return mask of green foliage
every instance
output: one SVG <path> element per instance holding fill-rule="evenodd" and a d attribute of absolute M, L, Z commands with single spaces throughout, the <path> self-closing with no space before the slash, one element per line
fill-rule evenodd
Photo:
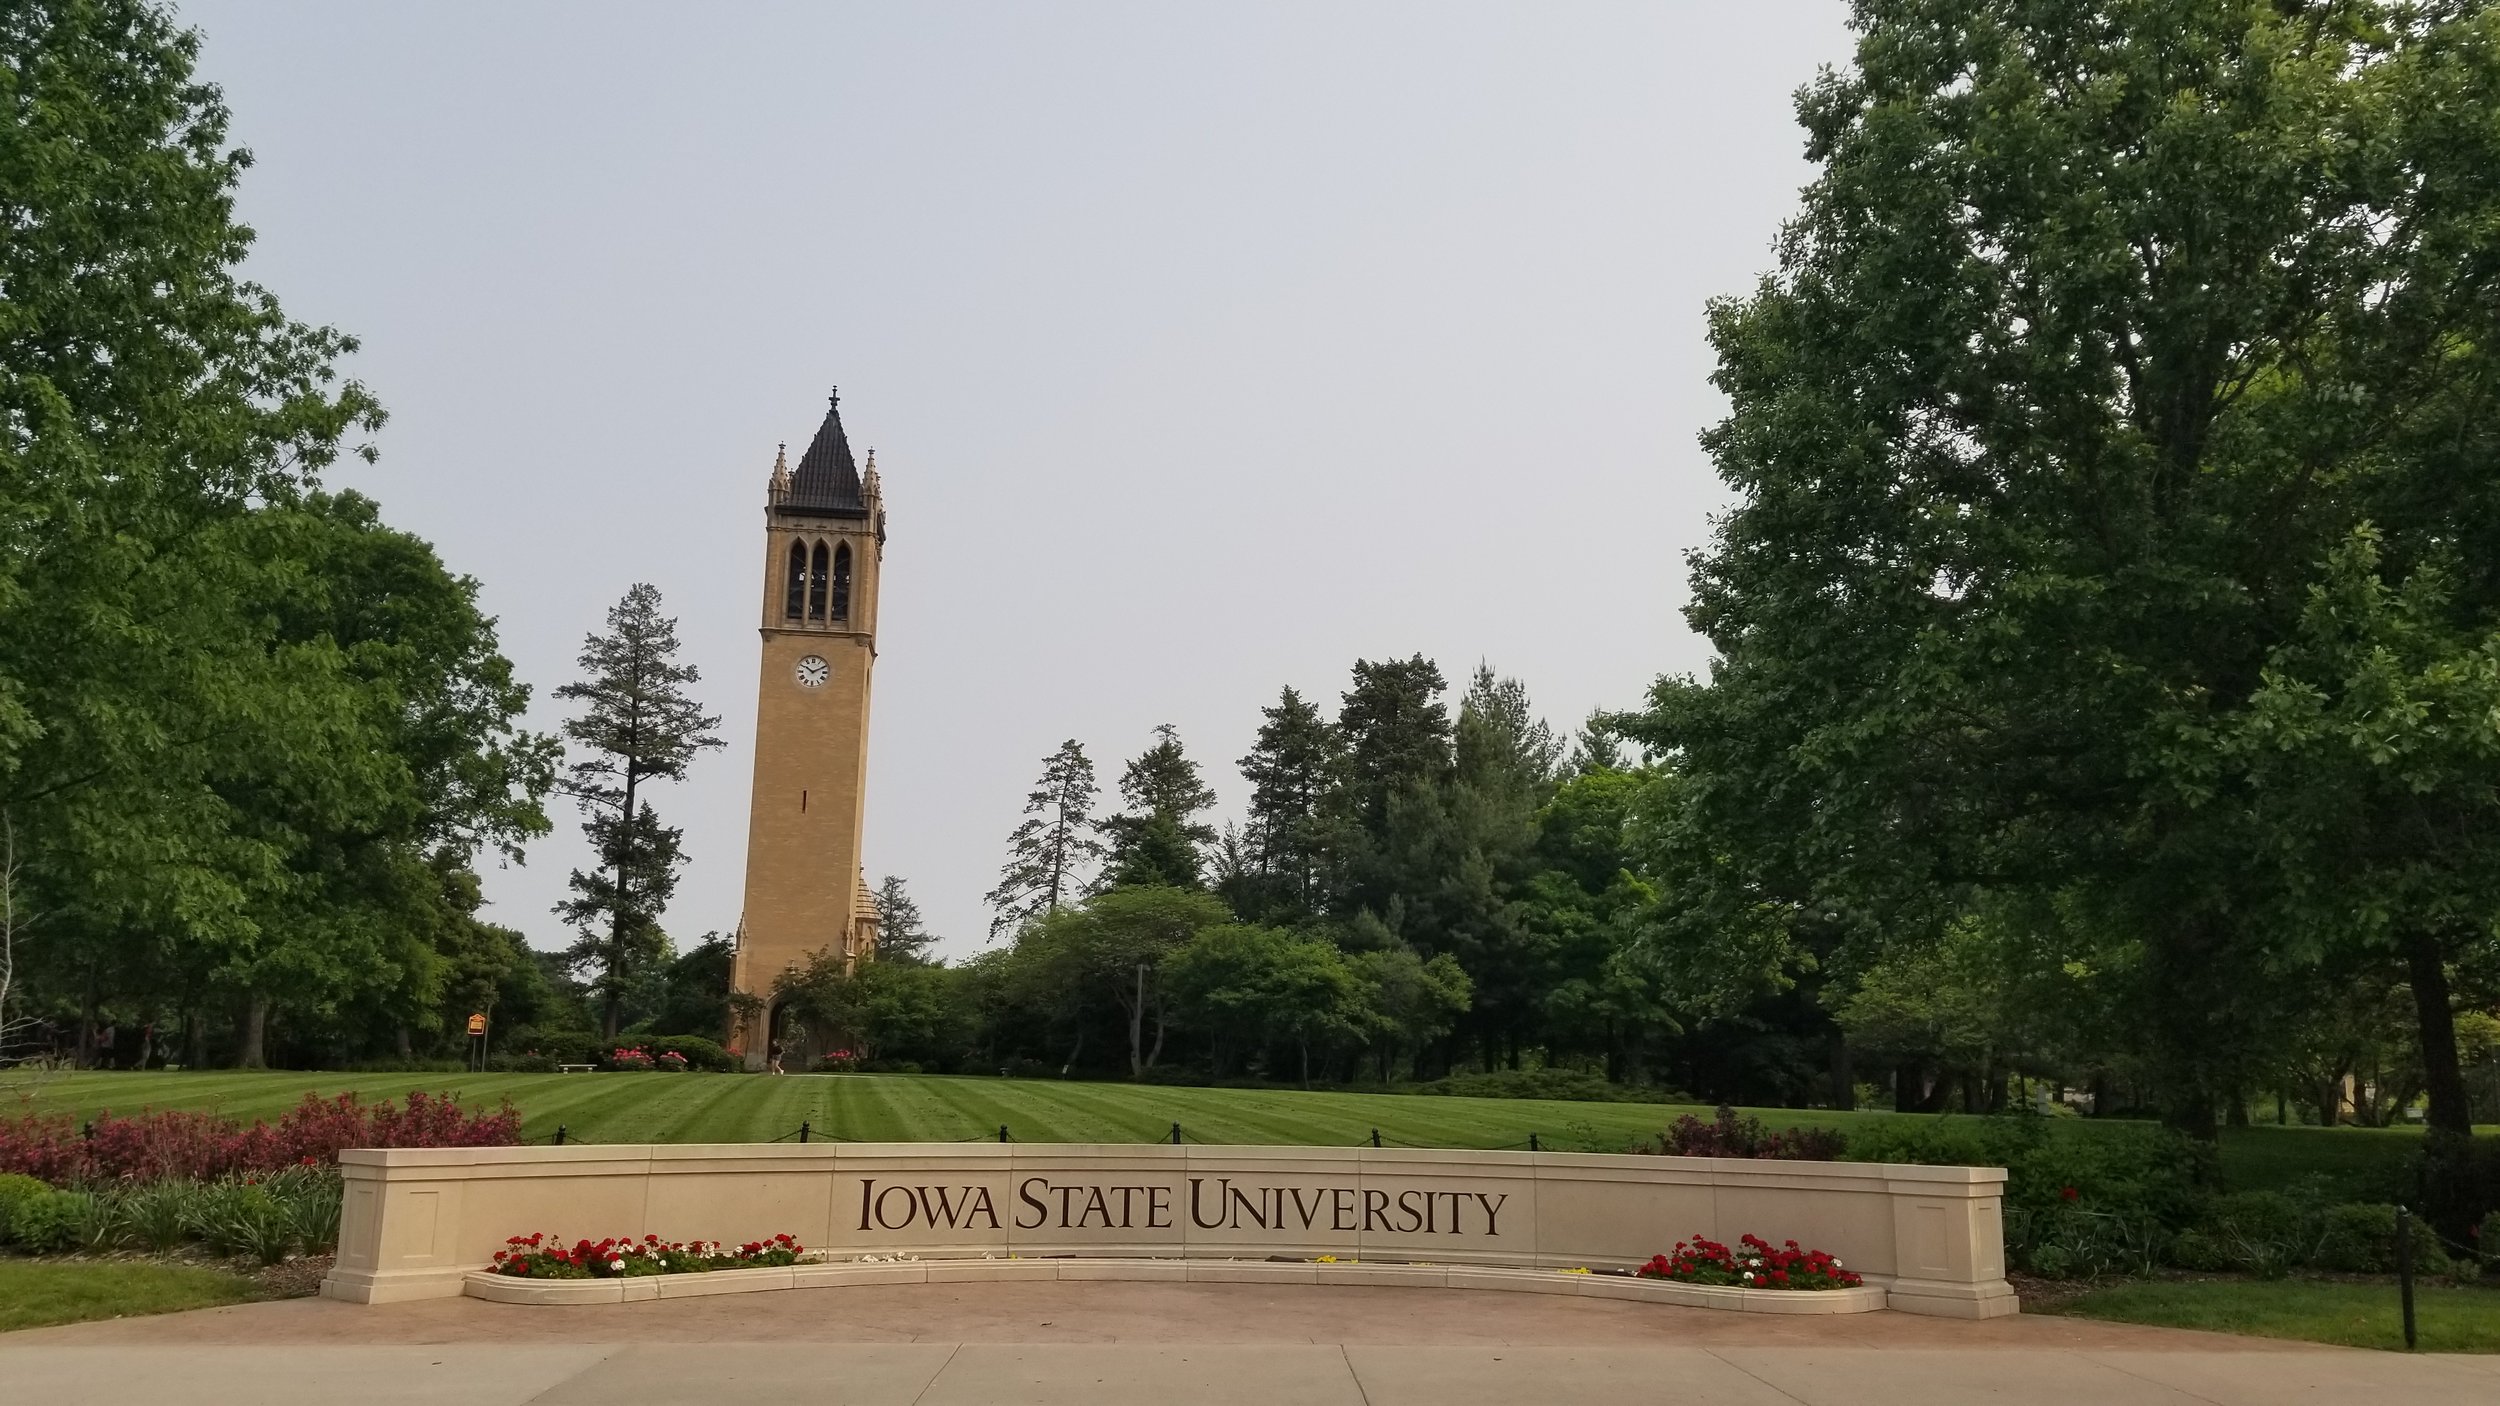
<path fill-rule="evenodd" d="M 1994 0 L 1865 3 L 1855 64 L 1804 87 L 1797 103 L 1818 173 L 1758 289 L 1710 312 L 1728 416 L 1705 440 L 1737 502 L 1695 564 L 1690 620 L 1717 649 L 1709 680 L 1665 679 L 1626 730 L 1677 769 L 1651 837 L 1653 874 L 1673 899 L 1654 940 L 1691 991 L 1752 1000 L 1829 972 L 1867 971 L 1984 903 L 2021 919 L 2006 939 L 2095 996 L 2080 1022 L 2105 1064 L 2128 1066 L 2175 1125 L 2201 1134 L 2259 1077 L 2328 957 L 2349 950 L 2404 972 L 2420 999 L 2438 1124 L 2463 1129 L 2441 987 L 2449 967 L 2489 950 L 2499 868 L 2490 787 L 2500 500 L 2490 493 L 2493 240 L 2500 32 L 2482 7 L 2368 5 L 2045 7 Z"/>
<path fill-rule="evenodd" d="M 675 1053 L 683 1057 L 692 1069 L 716 1072 L 730 1072 L 738 1068 L 738 1064 L 717 1041 L 698 1036 L 677 1035 L 659 1037 L 641 1041 L 642 1045 L 655 1059 L 665 1053 Z"/>
<path fill-rule="evenodd" d="M 168 1181 L 131 1189 L 120 1198 L 123 1223 L 129 1238 L 138 1248 L 161 1254 L 176 1248 L 189 1237 L 194 1201 L 199 1193 L 195 1183 Z"/>
<path fill-rule="evenodd" d="M 1044 773 L 1028 796 L 1025 817 L 1009 837 L 1010 856 L 997 885 L 985 898 L 993 912 L 991 936 L 1018 932 L 1049 917 L 1084 889 L 1087 867 L 1102 857 L 1102 846 L 1093 836 L 1092 808 L 1098 790 L 1093 767 L 1079 742 L 1071 738 L 1044 761 Z"/>
<path fill-rule="evenodd" d="M 1883 1121 L 1853 1133 L 1846 1156 L 1858 1162 L 1999 1166 L 2008 1170 L 2004 1208 L 2008 1257 L 2015 1265 L 2051 1277 L 2144 1271 L 2164 1260 L 2173 1233 L 2195 1222 L 2214 1178 L 2212 1149 L 2165 1129 L 2142 1125 L 2105 1125 L 2077 1131 L 2028 1114 L 1975 1119 L 1949 1118 Z"/>
<path fill-rule="evenodd" d="M 0 1245 L 11 1244 L 14 1238 L 14 1217 L 16 1207 L 29 1199 L 50 1195 L 53 1189 L 46 1183 L 34 1177 L 19 1173 L 0 1173 Z"/>
<path fill-rule="evenodd" d="M 880 924 L 875 956 L 878 961 L 892 963 L 924 963 L 930 960 L 930 950 L 939 939 L 927 927 L 919 905 L 910 896 L 901 876 L 886 875 L 877 888 L 876 901 Z"/>
<path fill-rule="evenodd" d="M 2352 1273 L 2386 1273 L 2396 1269 L 2396 1207 L 2382 1204 L 2348 1203 L 2329 1207 L 2323 1215 L 2312 1263 L 2322 1268 Z M 2417 1216 L 2413 1221 L 2413 1263 L 2418 1274 L 2445 1274 L 2451 1265 L 2433 1228 Z"/>
<path fill-rule="evenodd" d="M 8 1242 L 31 1254 L 59 1253 L 82 1247 L 88 1241 L 88 1229 L 98 1210 L 97 1198 L 87 1193 L 47 1188 L 43 1193 L 17 1196 L 9 1206 Z"/>
<path fill-rule="evenodd" d="M 2397 1295 L 2383 1283 L 2266 1282 L 2243 1280 L 2125 1283 L 2097 1288 L 2059 1310 L 2081 1317 L 2394 1351 L 2404 1348 Z M 2416 1290 L 2420 1350 L 2427 1353 L 2500 1352 L 2500 1314 L 2492 1313 L 2490 1289 L 2423 1286 Z"/>
<path fill-rule="evenodd" d="M 1610 1082 L 1597 1072 L 1544 1068 L 1520 1070 L 1506 1069 L 1449 1076 L 1411 1086 L 1410 1093 L 1475 1098 L 1522 1099 L 1653 1104 L 1663 1099 L 1680 1102 L 1682 1098 L 1653 1089 L 1640 1089 Z M 1621 1151 L 1622 1145 L 1611 1142 L 1590 1150 Z"/>
<path fill-rule="evenodd" d="M 1125 768 L 1118 786 L 1127 809 L 1098 823 L 1106 838 L 1103 869 L 1096 883 L 1102 888 L 1150 886 L 1202 888 L 1204 850 L 1216 840 L 1216 832 L 1199 817 L 1216 802 L 1213 791 L 1205 785 L 1196 763 L 1186 756 L 1173 725 L 1157 726 L 1155 743 Z"/>

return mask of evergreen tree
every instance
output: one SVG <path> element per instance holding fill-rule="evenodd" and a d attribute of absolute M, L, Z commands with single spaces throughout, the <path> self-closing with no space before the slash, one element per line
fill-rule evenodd
<path fill-rule="evenodd" d="M 930 960 L 929 951 L 938 937 L 928 929 L 918 903 L 907 894 L 904 880 L 898 875 L 887 875 L 881 880 L 876 896 L 880 927 L 875 960 L 911 964 L 927 964 Z"/>
<path fill-rule="evenodd" d="M 704 714 L 684 688 L 700 679 L 694 666 L 677 664 L 676 621 L 660 614 L 660 593 L 649 584 L 635 584 L 607 615 L 608 633 L 588 635 L 577 662 L 586 677 L 558 688 L 556 697 L 586 704 L 583 714 L 564 725 L 565 736 L 588 750 L 569 770 L 568 790 L 585 811 L 584 831 L 599 858 L 598 869 L 571 873 L 573 896 L 555 910 L 583 934 L 569 951 L 577 967 L 596 969 L 606 1039 L 616 1038 L 627 994 L 668 952 L 661 920 L 684 860 L 680 828 L 663 826 L 643 792 L 653 782 L 682 780 L 697 753 L 720 745 L 717 716 Z"/>
<path fill-rule="evenodd" d="M 1044 773 L 1028 796 L 1024 819 L 1009 836 L 1010 858 L 986 901 L 993 908 L 992 938 L 1004 930 L 1014 930 L 1057 911 L 1082 890 L 1086 867 L 1100 858 L 1103 849 L 1093 835 L 1091 811 L 1098 790 L 1093 767 L 1078 741 L 1070 739 L 1045 760 Z"/>
<path fill-rule="evenodd" d="M 1412 831 L 1438 808 L 1438 791 L 1451 773 L 1453 729 L 1440 696 L 1446 685 L 1436 665 L 1418 655 L 1404 661 L 1356 661 L 1352 686 L 1344 695 L 1336 730 L 1342 751 L 1342 782 L 1331 794 L 1328 827 L 1332 853 L 1330 892 L 1341 917 L 1369 910 L 1399 929 L 1394 913 L 1400 895 L 1399 860 L 1392 851 L 1413 848 Z"/>
<path fill-rule="evenodd" d="M 1290 921 L 1317 913 L 1324 905 L 1323 880 L 1328 848 L 1327 806 L 1341 769 L 1337 735 L 1316 706 L 1286 686 L 1276 704 L 1266 709 L 1253 749 L 1238 764 L 1252 788 L 1247 839 L 1253 881 L 1235 903 L 1244 916 L 1261 922 Z"/>
<path fill-rule="evenodd" d="M 1173 725 L 1157 726 L 1155 743 L 1125 767 L 1119 786 L 1127 810 L 1101 821 L 1098 828 L 1108 837 L 1105 866 L 1098 882 L 1100 888 L 1154 886 L 1196 889 L 1203 887 L 1204 850 L 1218 839 L 1214 828 L 1195 818 L 1215 804 L 1214 792 L 1205 785 L 1195 761 L 1187 757 Z"/>

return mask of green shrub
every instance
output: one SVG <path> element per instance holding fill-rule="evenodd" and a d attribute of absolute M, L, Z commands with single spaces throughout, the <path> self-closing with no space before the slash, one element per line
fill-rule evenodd
<path fill-rule="evenodd" d="M 2351 1203 L 2328 1208 L 2323 1215 L 2313 1263 L 2321 1268 L 2354 1273 L 2387 1273 L 2396 1270 L 2396 1207 L 2387 1204 Z M 2414 1269 L 2421 1274 L 2445 1274 L 2452 1267 L 2434 1231 L 2418 1217 L 2412 1221 Z"/>
<path fill-rule="evenodd" d="M 1506 1070 L 1456 1075 L 1412 1086 L 1411 1091 L 1424 1094 L 1489 1098 L 1614 1102 L 1691 1102 L 1683 1095 L 1660 1089 L 1610 1083 L 1600 1072 L 1551 1069 Z"/>
<path fill-rule="evenodd" d="M 189 1231 L 219 1255 L 249 1255 L 266 1264 L 283 1259 L 295 1241 L 296 1221 L 289 1208 L 263 1186 L 249 1182 L 225 1182 L 204 1186 L 194 1203 Z"/>
<path fill-rule="evenodd" d="M 541 1054 L 497 1054 L 489 1057 L 487 1067 L 490 1072 L 503 1073 L 557 1073 L 557 1059 Z"/>
<path fill-rule="evenodd" d="M 13 1242 L 12 1220 L 15 1206 L 28 1198 L 50 1195 L 53 1189 L 38 1178 L 18 1173 L 0 1173 L 0 1246 Z"/>
<path fill-rule="evenodd" d="M 738 1064 L 718 1042 L 698 1036 L 678 1035 L 652 1038 L 642 1043 L 642 1047 L 656 1059 L 661 1054 L 673 1052 L 681 1055 L 692 1069 L 730 1073 Z"/>
<path fill-rule="evenodd" d="M 2487 1273 L 2500 1272 L 2500 1211 L 2494 1211 L 2483 1218 L 2475 1228 L 2475 1243 L 2479 1257 Z"/>
<path fill-rule="evenodd" d="M 122 1200 L 123 1223 L 129 1239 L 141 1248 L 160 1253 L 174 1249 L 188 1239 L 193 1200 L 199 1193 L 198 1183 L 171 1180 L 158 1182 L 132 1190 Z"/>
<path fill-rule="evenodd" d="M 65 1252 L 85 1244 L 95 1209 L 95 1198 L 83 1193 L 47 1189 L 43 1195 L 18 1197 L 11 1208 L 10 1240 L 29 1253 L 39 1254 Z"/>
<path fill-rule="evenodd" d="M 2230 1194 L 2214 1198 L 2199 1218 L 2198 1228 L 2182 1234 L 2173 1247 L 2173 1262 L 2186 1268 L 2210 1271 L 2239 1271 L 2273 1279 L 2316 1258 L 2321 1219 L 2292 1197 L 2278 1192 L 2262 1191 Z"/>
<path fill-rule="evenodd" d="M 2212 1176 L 2212 1150 L 2160 1127 L 2050 1122 L 2036 1113 L 2020 1111 L 1987 1117 L 1887 1120 L 1851 1133 L 1847 1159 L 1860 1162 L 1998 1166 L 2008 1169 L 2004 1208 L 2008 1258 L 2018 1267 L 2051 1276 L 2146 1272 L 2169 1256 L 2176 1233 L 2195 1226 Z"/>
<path fill-rule="evenodd" d="M 552 1063 L 595 1064 L 614 1047 L 593 1031 L 539 1031 L 526 1027 L 517 1027 L 508 1034 L 505 1051 L 509 1054 L 541 1056 Z"/>

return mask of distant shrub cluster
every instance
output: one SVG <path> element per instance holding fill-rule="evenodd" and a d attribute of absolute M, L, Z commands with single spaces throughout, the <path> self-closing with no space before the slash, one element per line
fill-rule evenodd
<path fill-rule="evenodd" d="M 153 1111 L 126 1118 L 106 1112 L 83 1124 L 67 1114 L 30 1113 L 0 1120 L 0 1172 L 19 1173 L 56 1186 L 141 1183 L 173 1179 L 199 1181 L 334 1164 L 340 1151 L 352 1147 L 436 1147 L 516 1145 L 520 1140 L 520 1114 L 507 1102 L 494 1112 L 464 1110 L 457 1096 L 410 1092 L 403 1107 L 387 1099 L 366 1105 L 350 1092 L 326 1100 L 312 1093 L 274 1124 L 257 1120 L 246 1128 L 232 1120 L 201 1112 Z"/>
<path fill-rule="evenodd" d="M 1721 1106 L 1712 1121 L 1706 1122 L 1691 1114 L 1682 1115 L 1652 1143 L 1637 1143 L 1631 1151 L 1661 1155 L 1705 1157 L 1832 1161 L 1840 1158 L 1848 1142 L 1843 1134 L 1835 1130 L 1818 1128 L 1768 1129 L 1758 1118 L 1739 1115 L 1733 1107 Z"/>
<path fill-rule="evenodd" d="M 178 1179 L 80 1189 L 57 1188 L 23 1174 L 0 1174 L 0 1246 L 31 1254 L 128 1249 L 162 1253 L 194 1242 L 219 1255 L 244 1256 L 271 1264 L 294 1252 L 323 1253 L 336 1247 L 343 1190 L 335 1167 L 297 1166 L 265 1176 L 251 1175 L 204 1182 Z"/>

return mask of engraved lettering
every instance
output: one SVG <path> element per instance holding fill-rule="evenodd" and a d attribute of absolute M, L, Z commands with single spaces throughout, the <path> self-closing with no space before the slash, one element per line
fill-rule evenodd
<path fill-rule="evenodd" d="M 1411 1233 L 1422 1229 L 1424 1225 L 1424 1216 L 1415 1207 L 1414 1200 L 1420 1193 L 1411 1189 L 1398 1194 L 1398 1208 L 1406 1218 L 1406 1224 L 1399 1228 L 1405 1232 Z"/>
<path fill-rule="evenodd" d="M 1354 1214 L 1355 1192 L 1350 1188 L 1336 1188 L 1331 1192 L 1332 1208 L 1332 1230 L 1351 1231 L 1357 1228 L 1349 1219 Z"/>
<path fill-rule="evenodd" d="M 869 1229 L 870 1198 L 875 1179 L 864 1179 L 862 1185 L 861 1215 L 859 1229 L 865 1231 Z"/>
<path fill-rule="evenodd" d="M 1035 1217 L 1028 1223 L 1019 1212 L 1014 1228 L 1029 1230 L 1038 1228 L 1046 1223 L 1048 1216 L 1047 1206 L 1034 1194 L 1033 1188 L 1038 1186 L 1047 1192 L 1049 1184 L 1045 1178 L 1031 1177 L 1019 1184 L 1018 1194 L 1019 1200 L 1032 1208 Z"/>
<path fill-rule="evenodd" d="M 1487 1215 L 1486 1236 L 1498 1236 L 1497 1220 L 1499 1211 L 1507 1199 L 1507 1193 L 1488 1198 L 1483 1192 L 1472 1193 L 1483 1206 Z"/>
<path fill-rule="evenodd" d="M 1375 1222 L 1380 1217 L 1386 1217 L 1390 1203 L 1390 1197 L 1386 1191 L 1376 1190 L 1364 1190 L 1363 1195 L 1362 1230 L 1368 1233 L 1376 1229 L 1389 1229 L 1388 1224 Z"/>
<path fill-rule="evenodd" d="M 1171 1228 L 1169 1198 L 1172 1189 L 1167 1186 L 1148 1187 L 1148 1216 L 1147 1229 Z"/>
<path fill-rule="evenodd" d="M 1226 1197 L 1229 1187 L 1229 1178 L 1219 1179 L 1219 1189 L 1217 1193 L 1217 1215 L 1212 1219 L 1205 1218 L 1201 1213 L 1200 1194 L 1203 1184 L 1203 1178 L 1191 1177 L 1189 1181 L 1190 1189 L 1190 1213 L 1193 1225 L 1201 1229 L 1216 1229 L 1225 1227 Z"/>
<path fill-rule="evenodd" d="M 1244 1212 L 1262 1229 L 1271 1228 L 1266 1213 L 1267 1196 L 1263 1189 L 1255 1203 L 1239 1189 L 1228 1187 L 1227 1228 L 1238 1229 L 1241 1217 Z"/>

